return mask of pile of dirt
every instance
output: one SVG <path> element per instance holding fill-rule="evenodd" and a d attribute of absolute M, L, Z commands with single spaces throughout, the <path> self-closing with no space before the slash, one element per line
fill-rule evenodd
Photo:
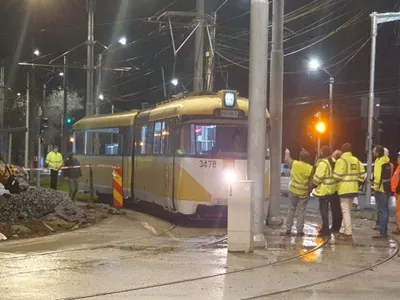
<path fill-rule="evenodd" d="M 97 222 L 102 219 L 107 218 L 108 214 L 124 214 L 124 212 L 111 208 L 106 205 L 96 205 L 89 209 L 82 205 L 71 200 L 67 193 L 53 190 L 33 187 L 29 187 L 26 191 L 12 195 L 7 199 L 0 202 L 0 233 L 7 238 L 15 238 L 41 236 L 63 231 L 74 230 L 85 226 L 89 226 Z"/>

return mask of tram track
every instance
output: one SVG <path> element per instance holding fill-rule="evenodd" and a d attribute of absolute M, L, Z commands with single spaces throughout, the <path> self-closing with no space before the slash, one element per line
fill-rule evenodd
<path fill-rule="evenodd" d="M 324 284 L 330 283 L 363 273 L 369 271 L 387 263 L 394 259 L 399 255 L 400 247 L 400 241 L 392 236 L 388 236 L 397 244 L 396 250 L 389 256 L 385 259 L 377 262 L 371 265 L 367 266 L 355 271 L 340 275 L 335 277 L 299 286 L 278 291 L 267 293 L 260 294 L 252 297 L 242 298 L 242 300 L 248 300 L 265 298 L 284 294 L 299 290 L 300 290 Z M 353 221 L 353 224 L 356 224 L 361 227 L 367 227 L 364 225 Z"/>
<path fill-rule="evenodd" d="M 314 252 L 318 251 L 329 244 L 329 238 L 325 239 L 319 244 L 309 250 L 305 251 L 298 255 L 291 256 L 285 259 L 271 263 L 267 263 L 249 267 L 243 268 L 236 270 L 209 275 L 200 276 L 186 279 L 171 281 L 163 283 L 156 284 L 139 287 L 99 293 L 94 293 L 92 294 L 73 297 L 59 298 L 59 300 L 69 300 L 88 299 L 97 297 L 113 295 L 126 293 L 147 290 L 175 285 L 180 284 L 187 283 L 215 278 L 223 276 L 227 276 L 246 272 L 267 267 L 280 265 L 309 255 Z M 210 245 L 218 243 L 218 241 L 208 244 Z M 221 238 L 220 241 L 226 240 L 226 238 Z M 307 236 L 310 237 L 317 237 L 315 236 Z"/>
<path fill-rule="evenodd" d="M 328 245 L 331 239 L 330 237 L 325 239 L 319 244 L 313 248 L 300 254 L 301 255 L 292 256 L 280 261 L 258 265 L 254 266 L 231 271 L 185 279 L 138 287 L 113 291 L 105 292 L 73 297 L 60 298 L 59 300 L 69 300 L 88 299 L 96 297 L 106 296 L 148 290 L 170 286 L 215 278 L 223 276 L 228 276 L 238 274 L 268 267 L 280 265 L 304 257 L 320 250 Z M 251 299 L 259 299 L 282 294 L 331 282 L 356 275 L 378 267 L 394 259 L 399 253 L 400 242 L 391 236 L 396 245 L 395 251 L 389 256 L 383 260 L 377 262 L 364 267 L 361 269 L 328 279 L 315 282 L 282 290 L 269 293 L 260 294 L 242 299 L 244 300 Z M 366 228 L 367 227 L 356 222 L 352 222 L 358 226 Z M 210 244 L 219 243 L 216 241 Z M 226 240 L 223 237 L 221 241 Z"/>

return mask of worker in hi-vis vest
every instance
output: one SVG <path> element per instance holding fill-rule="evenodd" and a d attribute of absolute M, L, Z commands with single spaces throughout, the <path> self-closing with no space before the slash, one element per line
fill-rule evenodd
<path fill-rule="evenodd" d="M 290 151 L 286 148 L 285 155 L 285 161 L 288 165 L 290 169 L 289 194 L 290 199 L 286 227 L 286 235 L 291 235 L 291 232 L 293 224 L 294 215 L 297 209 L 297 236 L 302 237 L 304 234 L 303 230 L 304 226 L 305 211 L 310 196 L 311 180 L 312 178 L 313 168 L 310 162 L 310 154 L 304 149 L 302 149 L 299 156 L 299 160 L 293 160 L 290 156 Z"/>
<path fill-rule="evenodd" d="M 337 237 L 338 240 L 352 240 L 351 210 L 353 201 L 354 198 L 358 196 L 359 184 L 365 181 L 365 169 L 360 160 L 352 155 L 352 146 L 349 142 L 341 146 L 342 155 L 336 162 L 334 169 L 333 177 L 337 182 L 337 190 L 340 200 L 341 208 L 343 217 L 339 235 Z"/>
<path fill-rule="evenodd" d="M 58 147 L 54 146 L 52 151 L 49 152 L 46 157 L 46 163 L 51 170 L 51 181 L 50 185 L 51 189 L 57 190 L 57 187 L 58 173 L 60 169 L 63 165 L 63 158 L 62 154 L 58 152 Z"/>

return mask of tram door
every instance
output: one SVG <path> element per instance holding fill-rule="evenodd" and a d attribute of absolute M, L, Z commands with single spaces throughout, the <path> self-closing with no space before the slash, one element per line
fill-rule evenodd
<path fill-rule="evenodd" d="M 175 119 L 168 122 L 167 123 L 168 132 L 169 136 L 167 150 L 168 151 L 167 160 L 165 166 L 165 208 L 169 210 L 175 210 L 174 200 L 175 194 L 174 196 L 175 174 L 175 162 L 176 152 L 179 147 L 179 131 L 180 129 Z"/>

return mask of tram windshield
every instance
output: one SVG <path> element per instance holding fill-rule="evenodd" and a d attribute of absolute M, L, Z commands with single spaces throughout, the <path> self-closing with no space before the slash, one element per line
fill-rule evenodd
<path fill-rule="evenodd" d="M 208 124 L 184 124 L 181 131 L 179 153 L 183 155 L 207 157 L 229 157 L 246 158 L 247 154 L 247 125 Z"/>

